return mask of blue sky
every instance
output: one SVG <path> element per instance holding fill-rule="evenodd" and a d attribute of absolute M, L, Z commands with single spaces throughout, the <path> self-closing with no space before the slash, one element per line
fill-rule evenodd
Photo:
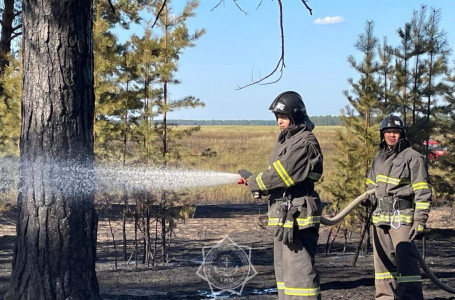
<path fill-rule="evenodd" d="M 226 0 L 212 12 L 212 9 L 220 0 L 200 0 L 197 16 L 188 22 L 189 29 L 205 28 L 208 32 L 196 42 L 196 47 L 186 49 L 181 57 L 177 77 L 182 83 L 170 88 L 171 98 L 179 98 L 188 95 L 192 95 L 201 99 L 207 105 L 203 108 L 189 109 L 169 113 L 168 118 L 173 119 L 218 120 L 273 120 L 274 116 L 267 109 L 277 94 L 287 90 L 295 90 L 302 95 L 309 115 L 339 115 L 341 109 L 348 104 L 342 90 L 349 89 L 348 78 L 357 76 L 345 59 L 351 54 L 360 59 L 362 55 L 353 47 L 359 34 L 363 33 L 366 20 L 375 21 L 375 35 L 382 41 L 382 36 L 387 36 L 389 44 L 397 46 L 396 30 L 412 19 L 412 10 L 418 10 L 421 4 L 441 9 L 441 26 L 447 33 L 448 40 L 451 48 L 455 45 L 455 21 L 451 15 L 455 10 L 455 0 L 402 1 L 392 0 L 371 1 L 367 0 L 320 0 L 307 2 L 314 12 L 311 16 L 300 0 L 282 0 L 283 4 L 285 39 L 285 64 L 284 75 L 278 83 L 267 85 L 257 85 L 238 90 L 236 88 L 251 82 L 252 75 L 257 79 L 259 74 L 266 75 L 275 67 L 280 55 L 280 39 L 278 5 L 277 0 L 236 0 L 249 15 L 245 15 L 237 8 L 232 0 Z M 340 21 L 329 24 L 317 24 L 326 19 L 332 19 Z M 183 0 L 173 1 L 177 13 L 177 3 Z M 454 67 L 454 56 L 449 60 Z"/>

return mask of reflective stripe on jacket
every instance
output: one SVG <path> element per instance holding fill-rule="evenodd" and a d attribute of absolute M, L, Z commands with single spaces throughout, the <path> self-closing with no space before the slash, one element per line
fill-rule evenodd
<path fill-rule="evenodd" d="M 378 206 L 373 214 L 373 224 L 378 225 L 411 224 L 416 220 L 420 222 L 425 223 L 428 217 L 432 195 L 431 189 L 428 182 L 428 173 L 422 156 L 416 151 L 409 147 L 399 152 L 388 153 L 382 148 L 374 159 L 366 183 L 369 189 L 375 189 L 375 195 L 377 199 L 386 199 L 391 202 L 393 207 L 394 201 L 410 201 L 409 208 L 399 210 L 389 209 L 385 209 Z"/>

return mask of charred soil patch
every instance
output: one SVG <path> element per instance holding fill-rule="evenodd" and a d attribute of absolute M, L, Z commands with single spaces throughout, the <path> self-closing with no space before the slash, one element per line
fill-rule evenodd
<path fill-rule="evenodd" d="M 237 205 L 210 205 L 198 206 L 193 216 L 177 226 L 170 248 L 170 262 L 166 264 L 148 266 L 140 261 L 140 255 L 137 264 L 133 257 L 128 263 L 119 257 L 121 233 L 120 220 L 112 220 L 114 233 L 117 241 L 117 270 L 115 270 L 113 245 L 110 229 L 105 218 L 100 218 L 98 234 L 98 260 L 96 265 L 101 294 L 104 299 L 205 299 L 211 292 L 209 284 L 197 274 L 203 260 L 202 247 L 213 247 L 227 236 L 238 245 L 242 245 L 251 249 L 251 262 L 257 274 L 245 283 L 241 296 L 231 297 L 238 299 L 276 299 L 275 283 L 273 265 L 272 232 L 266 225 L 266 206 L 257 204 Z M 330 253 L 325 256 L 325 245 L 329 228 L 321 226 L 316 264 L 321 276 L 321 291 L 323 299 L 374 299 L 374 272 L 371 252 L 359 256 L 355 267 L 351 265 L 359 238 L 359 232 L 353 232 L 347 236 L 346 251 L 342 253 L 344 246 L 344 237 L 335 240 Z M 436 208 L 431 211 L 426 238 L 426 262 L 436 276 L 449 285 L 455 287 L 455 219 L 451 208 Z M 7 214 L 0 221 L 0 300 L 6 291 L 11 271 L 11 264 L 15 237 L 14 214 Z M 423 274 L 424 292 L 425 299 L 455 299 L 455 295 L 442 291 Z M 128 223 L 128 253 L 131 254 L 133 245 L 132 224 Z M 418 246 L 422 249 L 422 242 L 418 242 Z"/>

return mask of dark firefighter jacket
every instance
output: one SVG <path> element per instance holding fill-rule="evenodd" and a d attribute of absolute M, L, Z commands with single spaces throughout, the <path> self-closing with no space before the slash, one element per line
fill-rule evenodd
<path fill-rule="evenodd" d="M 300 214 L 296 219 L 300 229 L 311 227 L 319 226 L 321 211 L 321 206 L 319 198 L 317 194 L 314 190 L 314 183 L 320 179 L 323 171 L 323 158 L 319 144 L 313 133 L 308 129 L 306 124 L 304 123 L 297 126 L 292 125 L 282 131 L 279 136 L 274 148 L 270 156 L 268 169 L 257 174 L 253 174 L 248 181 L 248 186 L 252 192 L 259 192 L 264 195 L 270 195 L 269 202 L 269 225 L 274 226 L 283 226 L 278 217 L 278 207 L 285 204 L 298 206 Z"/>
<path fill-rule="evenodd" d="M 399 226 L 399 224 L 405 224 L 412 225 L 414 220 L 424 224 L 428 218 L 432 194 L 428 181 L 428 173 L 422 156 L 416 151 L 409 147 L 409 143 L 405 140 L 401 140 L 395 146 L 393 150 L 387 150 L 385 143 L 381 143 L 381 149 L 375 157 L 366 182 L 368 189 L 376 189 L 375 194 L 377 201 L 377 207 L 373 214 L 373 223 L 376 225 L 382 225 Z"/>

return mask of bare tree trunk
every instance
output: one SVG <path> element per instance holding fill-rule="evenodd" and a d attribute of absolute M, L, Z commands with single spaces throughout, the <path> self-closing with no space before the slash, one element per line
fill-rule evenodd
<path fill-rule="evenodd" d="M 100 299 L 98 283 L 95 272 L 97 215 L 94 206 L 93 164 L 94 160 L 93 145 L 94 96 L 93 81 L 92 1 L 50 0 L 35 1 L 23 0 L 23 70 L 20 176 L 18 200 L 19 217 L 17 224 L 17 237 L 14 250 L 12 274 L 9 289 L 4 299 Z"/>
<path fill-rule="evenodd" d="M 341 224 L 339 225 L 338 225 L 337 229 L 329 245 L 326 250 L 326 253 L 330 253 L 331 249 L 336 238 L 341 228 Z"/>
<path fill-rule="evenodd" d="M 347 248 L 347 238 L 348 232 L 347 228 L 344 228 L 343 231 L 344 242 L 343 249 L 342 253 L 345 253 Z"/>
<path fill-rule="evenodd" d="M 122 230 L 123 254 L 123 258 L 126 262 L 127 258 L 127 245 L 126 226 L 126 222 L 128 203 L 128 197 L 126 193 L 127 192 L 124 192 L 123 199 L 123 206 L 122 225 Z"/>
<path fill-rule="evenodd" d="M 359 242 L 355 252 L 352 264 L 352 266 L 355 266 L 359 255 L 361 246 L 366 232 L 369 228 L 371 219 L 374 209 L 370 208 L 366 208 L 365 213 L 365 224 L 363 230 L 362 230 Z"/>
<path fill-rule="evenodd" d="M 333 231 L 333 227 L 331 227 L 329 233 L 327 237 L 325 250 L 325 254 L 327 257 L 330 249 L 330 239 Z"/>
<path fill-rule="evenodd" d="M 142 239 L 143 243 L 142 252 L 143 256 L 142 257 L 142 264 L 144 264 L 146 263 L 147 253 L 147 249 L 146 232 L 146 221 L 144 217 L 144 213 L 142 210 L 142 215 L 141 219 L 142 223 Z"/>
<path fill-rule="evenodd" d="M 154 266 L 156 262 L 156 258 L 158 245 L 158 218 L 156 218 L 155 221 L 155 233 L 154 248 L 154 252 L 152 264 Z"/>
<path fill-rule="evenodd" d="M 137 268 L 138 252 L 138 221 L 139 223 L 138 216 L 138 202 L 136 199 L 136 204 L 134 218 L 134 244 L 135 262 L 135 268 Z"/>
<path fill-rule="evenodd" d="M 115 269 L 116 271 L 118 266 L 117 259 L 117 252 L 115 236 L 112 224 L 111 223 L 111 219 L 109 215 L 108 218 L 108 223 L 110 230 L 111 235 L 113 243 L 114 251 L 114 257 Z"/>
<path fill-rule="evenodd" d="M 146 256 L 147 266 L 150 266 L 150 257 L 151 247 L 150 242 L 151 244 L 150 231 L 150 208 L 149 197 L 147 194 L 146 207 Z"/>
<path fill-rule="evenodd" d="M 162 261 L 166 263 L 166 251 L 167 253 L 166 244 L 166 216 L 167 212 L 166 201 L 166 194 L 167 193 L 163 192 L 161 201 L 162 205 L 161 212 L 162 212 L 161 221 L 161 251 Z"/>
<path fill-rule="evenodd" d="M 161 235 L 161 249 L 162 261 L 165 262 L 166 262 L 166 251 L 167 253 L 166 244 L 166 219 L 163 215 L 161 218 L 161 226 L 162 230 Z"/>
<path fill-rule="evenodd" d="M 104 195 L 105 199 L 105 211 L 108 222 L 108 224 L 113 243 L 114 251 L 114 257 L 115 269 L 116 271 L 118 266 L 117 261 L 117 252 L 115 236 L 114 230 L 111 220 L 112 206 L 109 199 L 109 195 L 107 194 Z"/>

